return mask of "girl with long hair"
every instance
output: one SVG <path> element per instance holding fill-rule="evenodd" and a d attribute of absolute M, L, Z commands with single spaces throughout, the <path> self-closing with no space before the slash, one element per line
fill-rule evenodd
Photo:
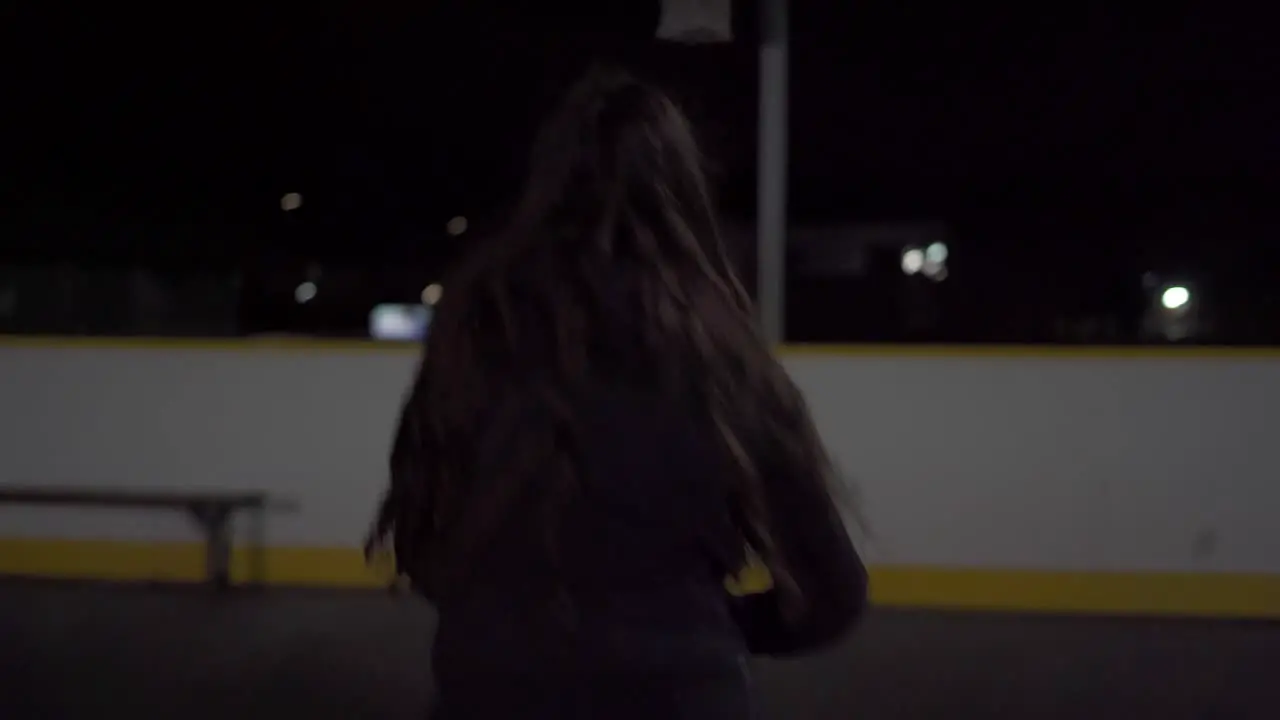
<path fill-rule="evenodd" d="M 798 389 L 757 332 L 751 301 L 736 277 L 723 244 L 697 145 L 687 119 L 665 95 L 621 73 L 596 69 L 575 86 L 536 138 L 527 185 L 507 229 L 478 248 L 446 284 L 393 445 L 390 480 L 370 541 L 391 548 L 398 569 L 440 613 L 433 660 L 440 720 L 523 718 L 747 718 L 755 713 L 746 656 L 809 651 L 840 638 L 866 606 L 867 576 L 838 509 L 844 490 Z M 767 592 L 733 598 L 724 581 L 752 561 L 768 569 L 774 587 Z"/>

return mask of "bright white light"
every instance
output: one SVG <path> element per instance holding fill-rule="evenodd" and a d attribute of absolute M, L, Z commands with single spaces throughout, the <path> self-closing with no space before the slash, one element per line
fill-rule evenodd
<path fill-rule="evenodd" d="M 1161 304 L 1165 309 L 1174 310 L 1182 308 L 1188 304 L 1190 300 L 1190 294 L 1187 288 L 1180 286 L 1173 286 L 1164 290 L 1161 296 Z"/>
<path fill-rule="evenodd" d="M 424 305 L 432 306 L 439 302 L 442 295 L 442 285 L 433 283 L 429 285 L 422 291 L 421 298 Z"/>
<path fill-rule="evenodd" d="M 446 226 L 447 233 L 452 236 L 458 236 L 466 232 L 468 225 L 467 217 L 457 216 L 449 220 Z"/>
<path fill-rule="evenodd" d="M 376 306 L 370 314 L 369 325 L 370 336 L 377 340 L 398 341 L 415 341 L 423 338 L 430 324 L 431 309 L 420 305 L 407 305 L 386 304 Z"/>
<path fill-rule="evenodd" d="M 317 292 L 316 284 L 310 281 L 299 284 L 295 290 L 295 300 L 300 304 L 304 304 L 314 298 Z"/>
<path fill-rule="evenodd" d="M 943 242 L 936 242 L 929 245 L 926 249 L 924 254 L 927 261 L 939 266 L 946 262 L 949 255 L 948 247 Z"/>
<path fill-rule="evenodd" d="M 281 209 L 286 212 L 297 210 L 302 204 L 302 197 L 300 193 L 295 193 L 291 192 L 286 194 L 281 198 L 280 203 Z"/>
<path fill-rule="evenodd" d="M 912 275 L 920 271 L 924 265 L 925 261 L 925 255 L 919 248 L 909 248 L 902 254 L 901 263 L 901 267 L 903 272 L 908 275 Z"/>

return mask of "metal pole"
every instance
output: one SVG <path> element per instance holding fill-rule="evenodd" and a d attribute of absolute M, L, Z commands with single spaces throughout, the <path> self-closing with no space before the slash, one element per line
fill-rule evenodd
<path fill-rule="evenodd" d="M 758 301 L 764 338 L 775 346 L 785 341 L 785 257 L 787 224 L 788 80 L 788 0 L 761 0 L 761 41 L 759 51 L 759 95 L 757 191 L 757 267 Z"/>

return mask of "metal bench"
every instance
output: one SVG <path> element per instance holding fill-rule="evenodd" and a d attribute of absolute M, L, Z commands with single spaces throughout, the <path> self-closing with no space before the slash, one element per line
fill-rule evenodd
<path fill-rule="evenodd" d="M 234 514 L 241 511 L 253 512 L 260 517 L 267 507 L 268 498 L 265 492 L 163 491 L 135 489 L 55 487 L 0 485 L 0 504 L 158 509 L 185 511 L 195 520 L 203 532 L 205 544 L 206 580 L 213 587 L 221 590 L 230 586 L 230 569 L 232 549 L 232 522 Z"/>

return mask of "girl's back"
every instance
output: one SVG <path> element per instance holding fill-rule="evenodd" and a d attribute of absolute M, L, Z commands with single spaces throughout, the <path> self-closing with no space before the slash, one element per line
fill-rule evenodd
<path fill-rule="evenodd" d="M 750 299 L 735 276 L 719 230 L 696 143 L 684 115 L 663 94 L 616 73 L 602 73 L 577 84 L 535 142 L 529 178 L 508 230 L 474 249 L 467 263 L 447 281 L 414 384 L 404 406 L 392 454 L 391 483 L 378 515 L 373 542 L 391 542 L 398 567 L 440 611 L 434 661 L 442 720 L 528 718 L 743 718 L 751 707 L 744 654 L 794 652 L 832 641 L 847 629 L 866 601 L 866 575 L 832 500 L 840 483 L 797 387 L 756 332 Z M 724 591 L 724 578 L 740 569 L 750 553 L 769 569 L 779 588 L 767 594 L 734 600 Z"/>
<path fill-rule="evenodd" d="M 525 482 L 528 491 L 514 506 L 468 570 L 467 581 L 441 601 L 439 629 L 434 652 L 441 717 L 604 718 L 744 717 L 750 703 L 743 662 L 747 648 L 732 615 L 723 582 L 742 550 L 725 502 L 723 473 L 707 428 L 685 402 L 612 383 L 588 382 L 572 400 L 579 422 L 579 481 L 562 506 L 549 508 L 545 492 L 555 478 Z M 518 422 L 495 432 L 519 432 L 548 419 L 533 392 Z M 500 478 L 477 478 L 477 483 L 500 482 Z"/>

